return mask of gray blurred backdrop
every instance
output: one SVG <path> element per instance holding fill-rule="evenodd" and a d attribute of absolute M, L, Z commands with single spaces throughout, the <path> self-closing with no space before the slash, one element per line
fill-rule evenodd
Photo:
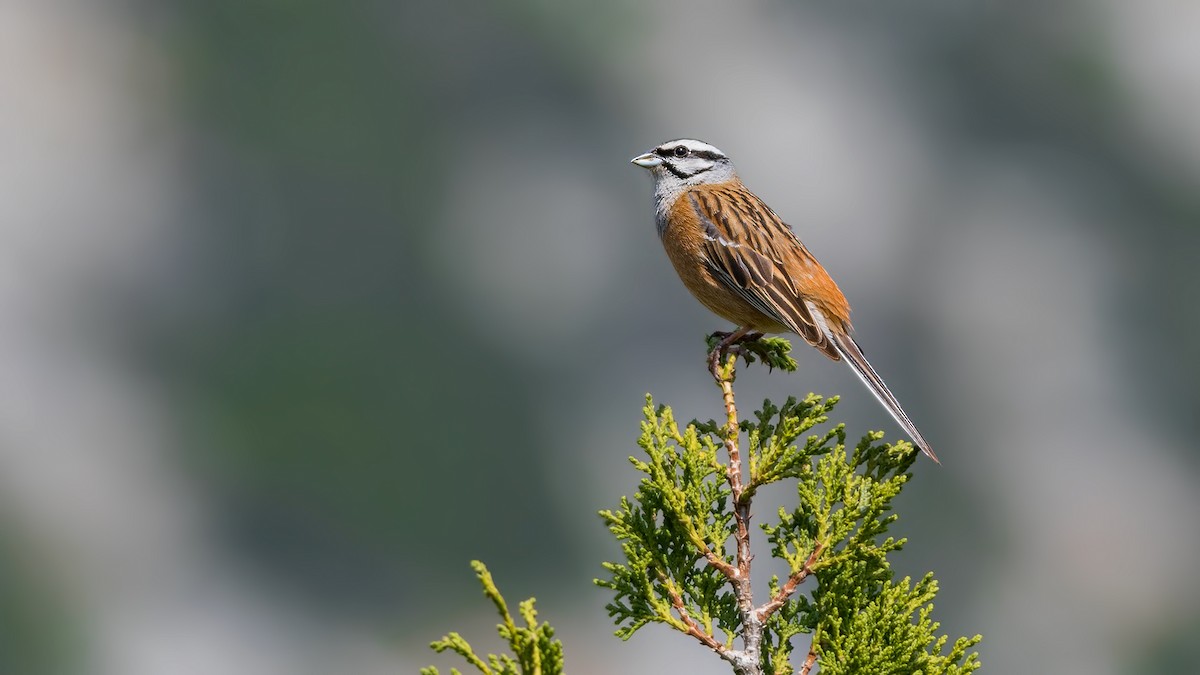
<path fill-rule="evenodd" d="M 964 0 L 661 2 L 554 0 L 361 2 L 0 0 L 0 673 L 102 675 L 400 673 L 438 662 L 426 643 L 455 628 L 495 650 L 494 621 L 466 563 L 485 559 L 512 602 L 536 594 L 542 614 L 559 627 L 572 673 L 728 672 L 725 664 L 682 635 L 651 626 L 628 643 L 617 642 L 592 579 L 618 550 L 594 514 L 636 487 L 630 465 L 644 392 L 675 406 L 681 419 L 719 415 L 719 396 L 702 368 L 703 334 L 727 327 L 686 296 L 653 233 L 650 179 L 628 159 L 671 137 L 701 137 L 730 153 L 748 184 L 789 220 L 853 302 L 860 341 L 945 461 L 917 463 L 895 530 L 911 542 L 895 562 L 900 575 L 934 570 L 943 584 L 936 614 L 951 635 L 983 633 L 984 672 L 1182 673 L 1200 658 L 1198 449 L 1200 189 L 1200 4 L 1178 0 Z M 798 374 L 745 373 L 739 381 L 742 405 L 812 391 L 844 394 L 840 413 L 854 432 L 896 429 L 848 370 L 802 348 Z"/>

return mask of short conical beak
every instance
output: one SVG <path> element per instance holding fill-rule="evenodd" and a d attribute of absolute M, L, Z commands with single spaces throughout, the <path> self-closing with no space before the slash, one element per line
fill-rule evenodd
<path fill-rule="evenodd" d="M 660 165 L 663 163 L 662 158 L 652 153 L 647 153 L 636 157 L 631 160 L 632 163 L 646 169 L 650 169 Z"/>

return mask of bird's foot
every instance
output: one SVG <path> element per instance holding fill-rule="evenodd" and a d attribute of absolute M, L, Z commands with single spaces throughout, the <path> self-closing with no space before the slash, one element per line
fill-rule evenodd
<path fill-rule="evenodd" d="M 715 332 L 708 337 L 708 343 L 712 345 L 707 358 L 710 373 L 718 380 L 722 380 L 721 367 L 731 353 L 735 358 L 741 354 L 741 345 L 756 341 L 763 337 L 763 333 L 753 332 L 748 329 L 740 329 L 732 332 Z"/>
<path fill-rule="evenodd" d="M 764 337 L 764 334 L 760 332 L 748 332 L 738 340 L 737 339 L 737 344 L 740 344 L 754 342 Z"/>

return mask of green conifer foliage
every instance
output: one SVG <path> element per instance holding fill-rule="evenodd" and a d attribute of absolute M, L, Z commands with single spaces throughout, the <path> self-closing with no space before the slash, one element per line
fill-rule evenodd
<path fill-rule="evenodd" d="M 949 641 L 931 617 L 938 586 L 930 573 L 920 580 L 895 580 L 887 556 L 907 542 L 887 535 L 896 518 L 890 504 L 905 485 L 919 453 L 908 442 L 882 443 L 883 433 L 871 432 L 849 449 L 844 424 L 821 430 L 838 400 L 810 394 L 802 400 L 791 397 L 780 407 L 766 400 L 750 419 L 739 418 L 732 386 L 737 358 L 792 372 L 795 368 L 786 339 L 749 339 L 710 359 L 710 369 L 721 391 L 726 415 L 723 421 L 692 422 L 680 428 L 671 409 L 647 397 L 639 441 L 645 456 L 629 458 L 642 477 L 633 498 L 622 497 L 617 507 L 599 513 L 621 545 L 623 561 L 603 563 L 609 576 L 595 583 L 613 593 L 607 609 L 617 625 L 616 636 L 626 640 L 648 623 L 663 623 L 695 639 L 729 663 L 737 675 L 806 675 L 816 668 L 825 675 L 965 675 L 981 667 L 976 652 L 967 652 L 982 639 L 979 635 Z M 497 628 L 516 656 L 478 656 L 459 634 L 451 633 L 431 645 L 437 651 L 453 650 L 486 675 L 557 675 L 563 672 L 563 649 L 548 623 L 538 624 L 531 599 L 519 605 L 525 626 L 517 626 L 482 562 L 473 564 L 477 576 L 504 621 Z M 787 567 L 787 578 L 770 578 L 767 599 L 754 601 L 752 585 L 752 502 L 761 488 L 778 483 L 794 485 L 795 507 L 781 508 L 772 520 L 758 525 L 775 558 Z M 806 650 L 798 662 L 792 650 L 798 645 Z M 439 675 L 432 666 L 421 671 L 423 675 Z"/>
<path fill-rule="evenodd" d="M 595 582 L 614 593 L 607 609 L 618 626 L 616 634 L 626 640 L 647 623 L 663 623 L 693 637 L 728 661 L 737 673 L 793 673 L 793 639 L 807 633 L 810 647 L 798 665 L 800 673 L 809 673 L 816 664 L 827 675 L 917 674 L 966 674 L 980 667 L 977 654 L 967 652 L 981 637 L 959 638 L 950 646 L 931 617 L 937 585 L 930 574 L 918 582 L 895 580 L 886 556 L 906 542 L 886 535 L 897 516 L 890 512 L 891 502 L 907 481 L 917 453 L 910 443 L 882 444 L 882 433 L 869 433 L 848 451 L 843 424 L 819 433 L 838 399 L 809 395 L 801 401 L 791 397 L 779 408 L 767 400 L 749 421 L 737 418 L 732 386 L 736 352 L 713 371 L 725 399 L 727 421 L 692 422 L 681 429 L 670 408 L 647 399 L 639 442 L 646 458 L 630 458 L 643 475 L 636 495 L 599 514 L 621 543 L 624 561 L 604 563 L 610 577 Z M 796 507 L 780 510 L 775 519 L 759 526 L 772 548 L 772 555 L 787 564 L 788 578 L 770 580 L 770 598 L 756 604 L 751 596 L 750 505 L 757 491 L 768 484 L 795 481 Z M 773 366 L 793 370 L 784 341 L 777 338 L 744 351 Z"/>
<path fill-rule="evenodd" d="M 453 631 L 430 645 L 438 653 L 448 650 L 459 654 L 483 675 L 561 675 L 563 671 L 563 651 L 561 641 L 554 639 L 554 629 L 547 623 L 538 623 L 534 597 L 519 603 L 519 613 L 525 625 L 517 625 L 485 565 L 478 561 L 472 561 L 471 565 L 483 588 L 485 596 L 493 602 L 502 620 L 496 629 L 516 656 L 488 654 L 486 660 L 477 655 L 466 639 Z M 431 666 L 420 670 L 421 675 L 439 675 L 438 669 Z M 450 675 L 461 675 L 459 670 L 451 668 Z"/>

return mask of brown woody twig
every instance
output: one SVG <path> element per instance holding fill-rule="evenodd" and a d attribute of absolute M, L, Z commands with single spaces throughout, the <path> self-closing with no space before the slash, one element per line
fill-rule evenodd
<path fill-rule="evenodd" d="M 668 591 L 672 605 L 678 614 L 686 629 L 686 633 L 692 636 L 726 660 L 735 663 L 735 659 L 730 655 L 730 651 L 709 632 L 702 627 L 688 612 L 681 596 L 672 583 L 668 583 L 660 574 L 660 578 L 664 583 Z"/>
<path fill-rule="evenodd" d="M 757 613 L 760 620 L 765 622 L 768 617 L 780 608 L 797 589 L 800 584 L 813 572 L 812 567 L 818 560 L 825 547 L 824 542 L 817 542 L 812 552 L 801 568 L 790 576 L 773 598 L 758 609 Z"/>
<path fill-rule="evenodd" d="M 814 643 L 810 648 L 807 656 L 799 672 L 799 675 L 809 675 L 817 659 L 816 646 Z"/>

